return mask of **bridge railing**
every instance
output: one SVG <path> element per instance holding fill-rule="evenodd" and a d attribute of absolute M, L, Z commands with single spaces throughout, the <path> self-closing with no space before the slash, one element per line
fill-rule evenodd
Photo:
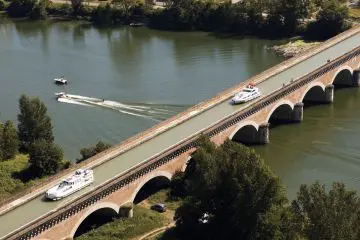
<path fill-rule="evenodd" d="M 360 47 L 359 47 L 341 56 L 310 73 L 293 81 L 284 87 L 281 87 L 269 95 L 256 101 L 253 105 L 226 117 L 226 121 L 219 121 L 203 131 L 197 133 L 181 142 L 175 146 L 160 153 L 147 161 L 140 164 L 120 174 L 111 180 L 107 181 L 97 188 L 76 199 L 67 205 L 57 209 L 37 219 L 7 236 L 10 239 L 28 239 L 29 236 L 34 236 L 51 227 L 90 205 L 95 203 L 113 192 L 118 190 L 135 180 L 171 160 L 183 153 L 188 151 L 196 147 L 198 138 L 202 133 L 211 137 L 262 109 L 303 86 L 351 59 L 356 56 L 360 55 Z"/>

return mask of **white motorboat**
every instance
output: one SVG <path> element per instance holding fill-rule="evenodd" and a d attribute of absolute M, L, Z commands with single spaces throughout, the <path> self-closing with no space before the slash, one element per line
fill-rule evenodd
<path fill-rule="evenodd" d="M 232 102 L 235 104 L 247 102 L 261 96 L 259 89 L 252 84 L 250 84 L 244 88 L 232 98 Z"/>
<path fill-rule="evenodd" d="M 45 193 L 45 197 L 48 199 L 54 200 L 58 200 L 63 198 L 75 192 L 80 190 L 90 184 L 94 181 L 93 172 L 93 170 L 88 170 L 78 169 L 74 174 L 63 180 L 57 185 L 51 188 Z"/>
<path fill-rule="evenodd" d="M 67 80 L 63 77 L 65 76 L 61 76 L 60 78 L 55 78 L 54 80 L 55 84 L 59 84 L 62 85 L 67 84 Z"/>
<path fill-rule="evenodd" d="M 67 96 L 65 92 L 58 92 L 56 93 L 55 94 L 56 98 L 64 97 L 68 97 Z"/>

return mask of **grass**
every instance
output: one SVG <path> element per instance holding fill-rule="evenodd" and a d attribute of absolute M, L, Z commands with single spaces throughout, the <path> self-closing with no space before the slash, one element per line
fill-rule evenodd
<path fill-rule="evenodd" d="M 360 8 L 350 8 L 349 11 L 349 16 L 353 18 L 358 19 L 360 18 Z"/>
<path fill-rule="evenodd" d="M 171 210 L 175 211 L 181 204 L 181 200 L 174 200 L 169 197 L 169 195 L 170 189 L 163 189 L 147 198 L 147 202 L 152 205 L 158 203 L 164 203 L 167 207 L 170 211 Z"/>
<path fill-rule="evenodd" d="M 133 218 L 124 218 L 116 219 L 112 222 L 103 225 L 96 229 L 94 229 L 76 238 L 78 240 L 111 240 L 130 239 L 135 237 L 140 236 L 152 230 L 166 225 L 170 222 L 161 214 L 146 208 L 138 206 L 134 206 L 134 214 Z"/>
<path fill-rule="evenodd" d="M 19 179 L 13 176 L 17 174 L 28 167 L 28 156 L 20 154 L 13 159 L 0 162 L 0 199 L 4 199 L 10 197 L 11 195 L 21 191 L 28 187 L 32 186 L 32 185 L 36 184 L 37 180 L 33 180 L 25 183 Z"/>

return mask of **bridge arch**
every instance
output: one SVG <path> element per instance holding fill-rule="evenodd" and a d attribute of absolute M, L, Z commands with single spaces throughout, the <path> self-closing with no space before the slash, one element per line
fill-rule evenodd
<path fill-rule="evenodd" d="M 236 127 L 229 136 L 229 139 L 233 141 L 238 142 L 245 144 L 253 144 L 258 142 L 257 135 L 258 137 L 258 131 L 259 125 L 256 123 L 252 121 L 248 121 L 241 123 L 236 126 Z"/>
<path fill-rule="evenodd" d="M 194 150 L 194 153 L 193 153 L 189 156 L 186 158 L 186 160 L 183 165 L 181 169 L 182 172 L 185 172 L 187 168 L 191 163 L 191 162 L 195 160 L 193 159 L 192 155 L 196 152 Z"/>
<path fill-rule="evenodd" d="M 172 175 L 171 173 L 164 171 L 155 171 L 155 172 L 148 174 L 144 180 L 137 186 L 129 200 L 129 202 L 134 203 L 136 199 L 136 198 L 142 189 L 148 184 L 152 182 L 161 182 L 159 183 L 168 182 L 168 183 L 171 181 Z"/>
<path fill-rule="evenodd" d="M 352 86 L 353 84 L 353 69 L 349 66 L 346 65 L 338 69 L 334 74 L 330 83 L 336 86 Z"/>
<path fill-rule="evenodd" d="M 315 82 L 310 84 L 303 93 L 303 94 L 300 99 L 300 102 L 305 102 L 309 101 L 314 102 L 323 102 L 325 99 L 326 98 L 325 93 L 325 86 L 322 82 L 318 81 L 320 82 Z"/>
<path fill-rule="evenodd" d="M 292 113 L 294 108 L 294 104 L 291 101 L 287 100 L 284 100 L 280 101 L 272 108 L 267 117 L 266 120 L 267 123 L 283 121 L 287 122 L 292 120 Z"/>
<path fill-rule="evenodd" d="M 81 225 L 84 224 L 87 219 L 91 216 L 95 214 L 100 214 L 104 216 L 105 217 L 110 217 L 111 220 L 113 216 L 114 217 L 117 216 L 119 212 L 119 208 L 120 208 L 117 204 L 109 202 L 101 202 L 97 204 L 96 204 L 87 210 L 76 223 L 72 229 L 70 235 L 70 239 L 73 239 L 76 235 L 79 229 L 80 231 L 81 229 Z"/>

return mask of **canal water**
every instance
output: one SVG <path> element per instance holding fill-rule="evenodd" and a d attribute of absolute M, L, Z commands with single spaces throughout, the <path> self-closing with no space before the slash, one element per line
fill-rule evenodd
<path fill-rule="evenodd" d="M 251 38 L 221 38 L 208 33 L 167 32 L 138 28 L 99 29 L 86 24 L 66 22 L 31 22 L 23 21 L 13 22 L 2 20 L 0 26 L 0 120 L 10 119 L 15 120 L 18 113 L 18 99 L 22 93 L 31 96 L 38 96 L 45 102 L 53 122 L 56 141 L 64 150 L 66 157 L 72 161 L 79 156 L 79 149 L 95 143 L 100 140 L 114 144 L 148 128 L 159 122 L 244 80 L 284 60 L 265 48 L 278 42 Z M 305 120 L 302 124 L 279 126 L 270 131 L 271 144 L 255 148 L 281 178 L 288 189 L 290 196 L 294 196 L 301 183 L 308 183 L 318 180 L 329 185 L 333 180 L 343 181 L 352 188 L 360 189 L 358 173 L 360 169 L 359 145 L 356 134 L 360 131 L 360 111 L 357 106 L 360 102 L 360 93 L 355 89 L 346 89 L 336 92 L 334 104 L 311 107 L 305 111 Z M 107 106 L 90 105 L 77 102 L 57 102 L 53 93 L 62 91 L 87 99 L 103 99 Z M 53 85 L 53 78 L 62 75 L 68 79 L 69 84 L 64 87 Z"/>

